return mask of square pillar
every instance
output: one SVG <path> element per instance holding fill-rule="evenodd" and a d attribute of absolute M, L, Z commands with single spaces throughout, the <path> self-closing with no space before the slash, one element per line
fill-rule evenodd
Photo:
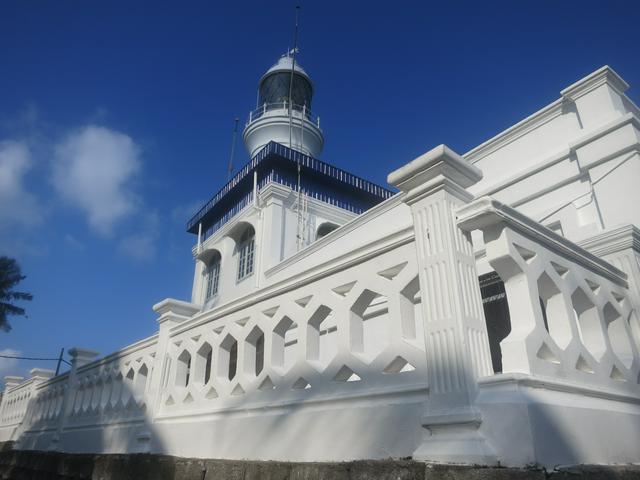
<path fill-rule="evenodd" d="M 201 310 L 198 305 L 183 301 L 168 298 L 153 306 L 153 309 L 159 316 L 157 320 L 159 329 L 154 366 L 154 372 L 150 380 L 150 386 L 148 390 L 148 406 L 150 410 L 150 416 L 152 417 L 159 411 L 163 391 L 171 371 L 171 359 L 168 354 L 169 350 L 170 336 L 170 332 L 172 328 L 188 320 Z"/>
<path fill-rule="evenodd" d="M 457 227 L 455 211 L 471 201 L 474 197 L 465 189 L 482 179 L 481 171 L 443 144 L 388 175 L 388 182 L 399 188 L 404 194 L 403 201 L 411 207 L 414 224 L 427 358 L 429 393 L 426 410 L 422 419 L 425 435 L 423 443 L 413 454 L 416 459 L 439 462 L 493 464 L 497 461 L 494 452 L 479 432 L 482 418 L 473 405 L 478 390 L 477 378 L 492 374 L 487 332 L 479 288 L 473 247 L 470 235 Z"/>
<path fill-rule="evenodd" d="M 62 445 L 62 436 L 64 432 L 68 418 L 70 417 L 73 406 L 73 402 L 78 384 L 77 377 L 77 372 L 79 368 L 91 362 L 91 361 L 100 354 L 96 351 L 75 347 L 68 350 L 68 353 L 71 358 L 71 367 L 66 381 L 68 386 L 64 391 L 60 415 L 56 432 L 53 436 L 49 445 L 48 450 L 64 450 L 64 445 Z"/>

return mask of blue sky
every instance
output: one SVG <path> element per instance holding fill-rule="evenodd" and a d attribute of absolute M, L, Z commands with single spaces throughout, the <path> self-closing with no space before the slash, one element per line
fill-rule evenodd
<path fill-rule="evenodd" d="M 26 318 L 13 317 L 11 333 L 0 333 L 0 350 L 32 356 L 56 356 L 61 347 L 83 346 L 105 354 L 156 332 L 153 304 L 166 297 L 189 299 L 194 265 L 189 249 L 196 239 L 184 231 L 189 215 L 225 182 L 234 116 L 244 119 L 254 104 L 258 78 L 292 43 L 293 2 L 104 2 L 7 0 L 0 4 L 0 252 L 18 259 L 27 278 L 20 287 L 35 294 Z M 401 2 L 301 2 L 300 61 L 315 81 L 314 111 L 321 116 L 326 143 L 322 159 L 384 185 L 387 173 L 441 142 L 463 153 L 559 97 L 559 90 L 607 63 L 632 85 L 628 95 L 638 103 L 640 95 L 637 24 L 640 5 L 637 1 Z M 0 375 L 25 371 L 36 364 L 0 361 Z M 248 160 L 239 144 L 236 165 Z"/>

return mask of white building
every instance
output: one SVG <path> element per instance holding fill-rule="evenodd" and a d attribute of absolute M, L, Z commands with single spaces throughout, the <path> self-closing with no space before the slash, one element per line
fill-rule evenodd
<path fill-rule="evenodd" d="M 252 159 L 189 221 L 188 231 L 197 235 L 192 300 L 165 299 L 153 307 L 160 317 L 158 334 L 96 361 L 94 352 L 74 348 L 72 371 L 56 377 L 37 369 L 29 380 L 8 378 L 0 410 L 0 440 L 15 439 L 18 448 L 80 452 L 155 452 L 182 456 L 257 460 L 326 461 L 403 457 L 440 462 L 551 466 L 560 464 L 637 462 L 640 437 L 640 326 L 636 312 L 640 307 L 640 209 L 640 191 L 634 187 L 640 177 L 640 111 L 624 94 L 628 84 L 606 66 L 563 90 L 559 99 L 461 157 L 442 144 L 388 175 L 388 182 L 400 190 L 397 194 L 317 159 L 324 143 L 320 120 L 311 113 L 313 85 L 305 71 L 285 56 L 260 79 L 258 108 L 250 114 L 243 137 Z"/>

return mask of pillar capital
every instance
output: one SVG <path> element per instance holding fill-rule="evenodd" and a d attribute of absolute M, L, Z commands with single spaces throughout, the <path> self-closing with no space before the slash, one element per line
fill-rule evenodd
<path fill-rule="evenodd" d="M 445 145 L 439 145 L 400 168 L 392 172 L 388 176 L 387 181 L 405 193 L 405 203 L 411 204 L 439 190 L 444 190 L 466 201 L 470 201 L 474 197 L 465 189 L 483 179 L 481 170 L 470 164 L 461 156 Z"/>
<path fill-rule="evenodd" d="M 169 298 L 167 298 L 153 306 L 154 311 L 159 314 L 157 321 L 161 328 L 165 325 L 170 327 L 187 320 L 200 311 L 201 307 L 193 303 Z"/>
<path fill-rule="evenodd" d="M 31 378 L 35 378 L 41 380 L 45 380 L 53 377 L 55 373 L 53 370 L 40 368 L 32 368 L 29 372 L 29 374 Z"/>
<path fill-rule="evenodd" d="M 4 379 L 5 390 L 6 390 L 20 384 L 24 379 L 24 377 L 18 376 L 4 376 L 3 381 Z"/>
<path fill-rule="evenodd" d="M 82 366 L 90 362 L 94 358 L 100 354 L 97 352 L 92 350 L 75 347 L 69 350 L 68 352 L 72 359 L 72 365 L 76 367 Z"/>

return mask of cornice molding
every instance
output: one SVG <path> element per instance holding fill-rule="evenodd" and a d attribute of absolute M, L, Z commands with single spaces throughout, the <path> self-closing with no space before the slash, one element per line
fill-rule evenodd
<path fill-rule="evenodd" d="M 561 115 L 564 102 L 562 99 L 558 99 L 517 123 L 462 155 L 468 161 L 472 164 L 476 163 L 492 153 L 500 149 Z"/>
<path fill-rule="evenodd" d="M 579 245 L 583 248 L 598 256 L 603 256 L 618 253 L 624 250 L 631 249 L 635 252 L 640 254 L 640 228 L 630 224 L 613 229 L 579 242 Z"/>
<path fill-rule="evenodd" d="M 489 195 L 493 195 L 497 192 L 510 187 L 567 159 L 579 149 L 630 123 L 640 131 L 640 120 L 632 114 L 627 114 L 614 120 L 598 129 L 594 130 L 570 143 L 568 147 L 562 149 L 527 169 L 477 193 L 478 197 Z M 605 161 L 633 150 L 640 151 L 640 140 L 633 143 L 627 144 L 599 159 L 590 163 L 584 170 L 588 169 Z M 549 186 L 545 189 L 511 203 L 512 206 L 517 206 L 539 196 L 543 193 L 556 188 L 560 185 L 566 184 L 568 180 L 573 181 L 585 172 L 581 171 L 573 177 L 560 180 L 557 184 Z"/>
<path fill-rule="evenodd" d="M 640 129 L 640 120 L 632 113 L 627 113 L 604 125 L 575 140 L 575 141 L 569 143 L 569 149 L 573 152 L 586 145 L 628 124 L 631 124 L 638 129 Z M 635 142 L 636 146 L 639 142 Z"/>
<path fill-rule="evenodd" d="M 529 116 L 474 148 L 463 155 L 470 163 L 474 164 L 494 152 L 561 115 L 565 104 L 574 101 L 581 96 L 586 94 L 603 84 L 608 83 L 619 95 L 624 96 L 624 92 L 628 89 L 628 85 L 614 70 L 607 66 L 604 66 L 559 92 L 561 97 L 548 105 L 535 112 Z"/>
<path fill-rule="evenodd" d="M 259 190 L 259 203 L 262 204 L 267 203 L 275 199 L 283 201 L 287 199 L 290 194 L 292 189 L 286 186 L 276 182 L 269 182 L 263 188 Z"/>
<path fill-rule="evenodd" d="M 606 65 L 564 89 L 560 92 L 562 97 L 567 99 L 573 101 L 590 92 L 602 85 L 609 84 L 619 95 L 623 95 L 625 91 L 629 88 L 629 84 L 622 79 L 610 66 Z"/>

